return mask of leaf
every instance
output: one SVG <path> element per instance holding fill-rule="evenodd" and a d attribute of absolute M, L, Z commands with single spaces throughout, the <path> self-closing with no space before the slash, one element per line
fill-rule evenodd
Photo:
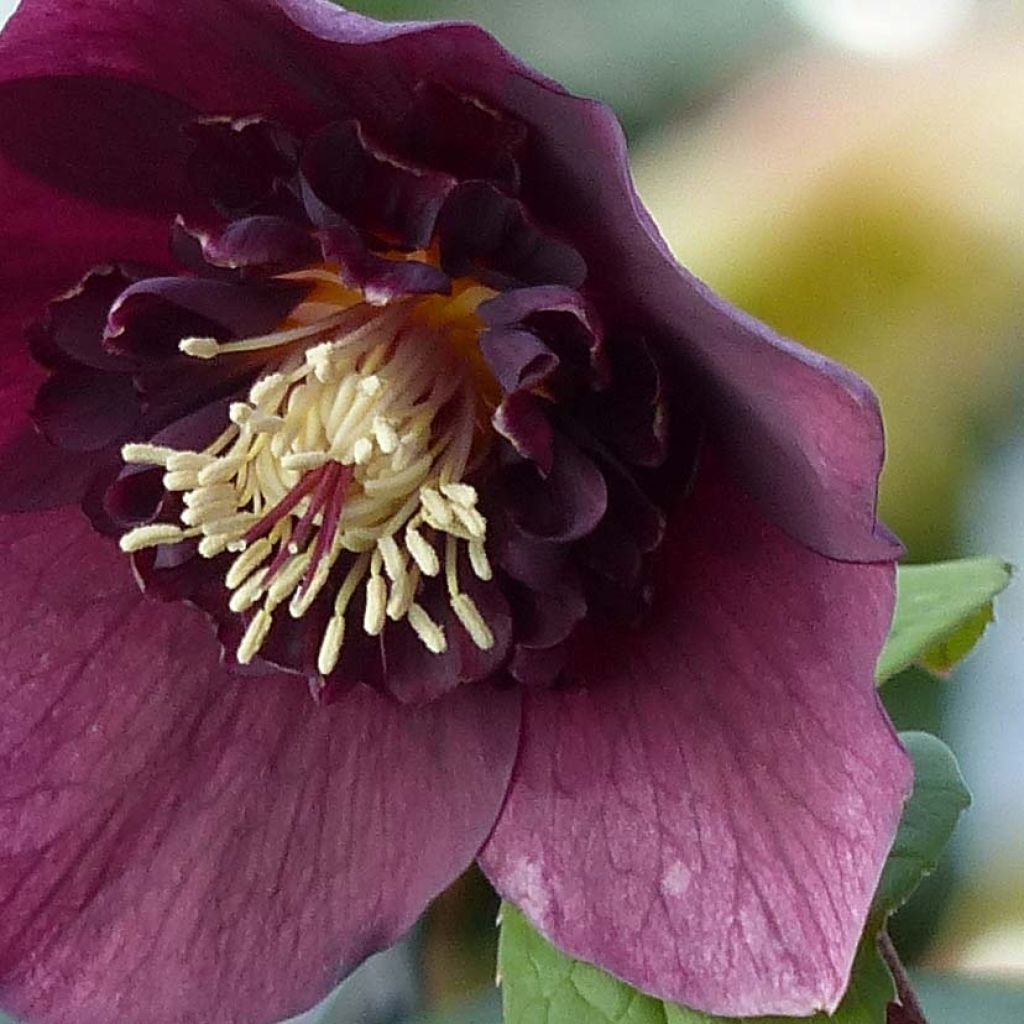
<path fill-rule="evenodd" d="M 885 1024 L 887 1003 L 895 996 L 891 976 L 875 947 L 875 938 L 888 916 L 908 899 L 923 877 L 933 871 L 961 813 L 971 801 L 953 754 L 938 738 L 927 734 L 912 732 L 900 735 L 915 764 L 915 783 L 876 894 L 865 935 L 858 950 L 847 994 L 832 1018 L 823 1013 L 804 1019 L 813 1024 Z M 737 1019 L 716 1017 L 647 996 L 593 966 L 567 957 L 543 938 L 514 906 L 504 903 L 498 956 L 506 1024 L 737 1024 Z M 746 1018 L 746 1024 L 785 1024 L 793 1018 Z"/>
<path fill-rule="evenodd" d="M 505 903 L 502 908 L 502 922 L 498 953 L 505 1024 L 738 1024 L 737 1019 L 716 1017 L 647 996 L 592 965 L 577 961 L 560 952 L 537 932 L 513 905 Z M 873 938 L 863 942 L 858 953 L 849 990 L 833 1017 L 822 1014 L 800 1019 L 809 1024 L 884 1024 L 886 1006 L 895 993 L 889 973 L 874 947 Z M 746 1024 L 791 1024 L 793 1018 L 745 1018 Z"/>
<path fill-rule="evenodd" d="M 954 755 L 940 739 L 927 733 L 906 732 L 899 735 L 913 760 L 915 771 L 914 789 L 905 809 L 894 844 L 886 863 L 873 905 L 872 916 L 880 921 L 904 904 L 924 877 L 934 870 L 961 814 L 971 804 L 971 797 L 962 777 Z"/>
<path fill-rule="evenodd" d="M 935 672 L 946 673 L 973 648 L 993 618 L 992 600 L 1009 584 L 1013 567 L 998 559 L 986 557 L 916 566 L 900 566 L 898 573 L 898 599 L 892 628 L 875 673 L 880 684 L 916 661 Z"/>

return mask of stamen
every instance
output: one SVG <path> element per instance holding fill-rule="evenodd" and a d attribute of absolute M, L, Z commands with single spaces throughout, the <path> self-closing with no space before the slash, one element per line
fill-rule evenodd
<path fill-rule="evenodd" d="M 474 487 L 465 482 L 480 422 L 487 422 L 470 368 L 446 332 L 464 329 L 465 312 L 449 311 L 440 298 L 431 317 L 416 318 L 416 300 L 392 303 L 378 313 L 362 305 L 317 318 L 311 308 L 294 312 L 296 326 L 259 337 L 223 342 L 210 338 L 183 338 L 180 350 L 202 360 L 240 352 L 274 351 L 275 364 L 228 408 L 228 426 L 214 442 L 199 452 L 140 442 L 123 446 L 125 462 L 163 467 L 165 489 L 182 494 L 180 522 L 151 524 L 126 533 L 120 544 L 128 552 L 198 536 L 200 556 L 213 559 L 229 552 L 224 578 L 232 612 L 251 615 L 236 654 L 240 664 L 252 662 L 269 638 L 275 613 L 285 604 L 292 619 L 302 619 L 318 601 L 334 601 L 321 641 L 316 665 L 324 676 L 336 670 L 345 640 L 347 611 L 358 590 L 363 589 L 362 633 L 378 637 L 389 622 L 406 620 L 425 648 L 438 655 L 448 648 L 445 632 L 420 603 L 421 590 L 442 573 L 438 545 L 444 545 L 445 585 L 452 610 L 474 643 L 484 651 L 494 646 L 495 636 L 475 602 L 458 585 L 461 544 L 477 579 L 493 578 L 484 544 L 487 524 Z"/>
<path fill-rule="evenodd" d="M 447 649 L 447 643 L 443 628 L 432 620 L 428 613 L 421 605 L 414 603 L 410 606 L 407 616 L 408 622 L 418 637 L 431 653 L 438 654 L 444 653 Z"/>
<path fill-rule="evenodd" d="M 250 622 L 237 651 L 236 657 L 240 664 L 247 665 L 251 662 L 265 641 L 272 625 L 272 617 L 270 612 L 265 609 L 260 609 Z"/>
<path fill-rule="evenodd" d="M 483 543 L 479 540 L 473 540 L 468 545 L 470 564 L 476 576 L 483 581 L 488 581 L 492 579 L 492 571 Z"/>
<path fill-rule="evenodd" d="M 190 531 L 186 532 L 171 524 L 153 524 L 135 528 L 122 536 L 119 542 L 120 548 L 125 554 L 160 545 L 177 543 L 196 533 Z"/>
<path fill-rule="evenodd" d="M 120 451 L 124 462 L 132 464 L 148 464 L 166 467 L 168 460 L 179 454 L 176 450 L 168 447 L 142 443 L 130 443 L 124 445 Z"/>
<path fill-rule="evenodd" d="M 494 635 L 471 598 L 466 593 L 459 593 L 450 598 L 450 602 L 453 610 L 477 647 L 483 650 L 489 650 L 494 646 L 495 640 Z"/>

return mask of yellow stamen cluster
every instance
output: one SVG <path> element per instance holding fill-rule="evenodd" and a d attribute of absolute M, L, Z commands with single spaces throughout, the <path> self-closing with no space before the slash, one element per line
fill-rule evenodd
<path fill-rule="evenodd" d="M 388 621 L 405 620 L 428 650 L 439 654 L 447 649 L 445 630 L 418 601 L 422 577 L 443 576 L 452 610 L 478 648 L 492 648 L 494 635 L 476 605 L 459 585 L 460 551 L 464 551 L 474 574 L 485 581 L 492 576 L 485 547 L 487 522 L 479 510 L 477 491 L 464 481 L 475 455 L 480 396 L 474 377 L 478 372 L 451 343 L 444 316 L 418 314 L 416 301 L 406 300 L 382 308 L 358 307 L 262 337 L 224 343 L 196 337 L 182 340 L 180 350 L 201 360 L 228 353 L 268 351 L 274 355 L 272 370 L 255 381 L 245 400 L 231 404 L 226 430 L 203 451 L 185 451 L 148 444 L 127 444 L 121 453 L 126 462 L 164 467 L 164 489 L 182 494 L 181 524 L 161 523 L 133 529 L 120 540 L 124 552 L 196 538 L 203 558 L 235 554 L 225 576 L 232 611 L 251 616 L 236 655 L 241 663 L 251 662 L 266 641 L 278 609 L 285 604 L 291 617 L 302 618 L 328 584 L 336 585 L 332 614 L 321 639 L 318 666 L 325 676 L 337 666 L 344 640 L 348 607 L 361 588 L 364 598 L 362 630 L 379 636 Z M 467 305 L 464 298 L 450 300 L 456 314 Z"/>

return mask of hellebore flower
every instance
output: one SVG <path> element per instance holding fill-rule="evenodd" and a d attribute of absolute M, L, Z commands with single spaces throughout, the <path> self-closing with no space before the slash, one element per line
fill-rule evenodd
<path fill-rule="evenodd" d="M 801 1013 L 837 1004 L 908 786 L 909 766 L 873 691 L 873 667 L 890 620 L 898 545 L 875 521 L 883 440 L 876 400 L 863 382 L 731 309 L 678 267 L 631 189 L 622 134 L 611 114 L 532 72 L 472 25 L 380 24 L 315 0 L 25 0 L 0 38 L 0 200 L 7 239 L 2 274 L 2 600 L 3 664 L 2 1001 L 27 1021 L 254 1022 L 303 1010 L 363 958 L 393 941 L 475 856 L 494 884 L 559 945 L 651 992 L 722 1014 Z"/>

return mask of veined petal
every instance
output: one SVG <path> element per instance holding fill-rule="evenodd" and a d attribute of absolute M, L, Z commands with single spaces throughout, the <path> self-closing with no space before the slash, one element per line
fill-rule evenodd
<path fill-rule="evenodd" d="M 481 684 L 421 709 L 404 707 L 359 687 L 331 706 L 317 706 L 295 677 L 233 677 L 219 665 L 217 647 L 201 614 L 141 598 L 116 549 L 68 511 L 0 520 L 3 721 L 0 725 L 3 797 L 0 801 L 0 887 L 5 909 L 0 926 L 0 980 L 6 1008 L 34 1022 L 88 1024 L 112 1019 L 153 1024 L 254 1024 L 278 1020 L 309 1007 L 362 958 L 390 944 L 471 859 L 490 830 L 503 797 L 517 743 L 518 697 Z"/>
<path fill-rule="evenodd" d="M 895 587 L 892 566 L 852 566 L 810 553 L 767 522 L 752 501 L 710 464 L 704 467 L 692 498 L 674 518 L 659 559 L 663 578 L 684 579 L 687 587 L 664 586 L 642 631 L 623 632 L 577 655 L 580 689 L 527 695 L 521 753 L 507 803 L 480 862 L 502 894 L 517 904 L 549 938 L 572 955 L 595 962 L 646 991 L 707 1011 L 731 1016 L 770 1013 L 798 1015 L 835 1007 L 841 997 L 872 896 L 908 791 L 911 769 L 873 690 L 874 665 L 891 617 Z"/>

